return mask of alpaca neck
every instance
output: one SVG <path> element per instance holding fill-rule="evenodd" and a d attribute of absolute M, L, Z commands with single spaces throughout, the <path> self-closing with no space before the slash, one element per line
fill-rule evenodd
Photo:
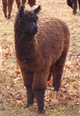
<path fill-rule="evenodd" d="M 27 39 L 26 37 L 26 39 L 23 38 L 22 40 L 22 38 L 19 40 L 16 39 L 15 41 L 15 45 L 17 56 L 20 61 L 24 61 L 24 60 L 29 63 L 30 62 L 36 59 L 36 55 L 35 46 L 35 39 L 33 36 L 32 38 L 28 38 L 28 39 L 28 40 Z M 29 39 L 30 41 L 29 40 L 28 42 Z"/>

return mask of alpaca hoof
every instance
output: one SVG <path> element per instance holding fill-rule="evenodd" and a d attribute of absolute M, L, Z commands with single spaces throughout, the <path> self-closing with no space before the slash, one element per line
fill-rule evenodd
<path fill-rule="evenodd" d="M 10 19 L 11 18 L 9 14 L 7 18 L 8 19 Z"/>
<path fill-rule="evenodd" d="M 7 18 L 7 15 L 5 15 L 5 18 Z"/>
<path fill-rule="evenodd" d="M 33 104 L 28 104 L 23 108 L 30 108 L 32 105 Z"/>
<path fill-rule="evenodd" d="M 59 88 L 56 87 L 55 86 L 54 91 L 59 91 Z"/>
<path fill-rule="evenodd" d="M 75 11 L 73 11 L 73 13 L 75 16 L 77 12 Z"/>
<path fill-rule="evenodd" d="M 60 82 L 59 82 L 57 83 L 56 83 L 54 87 L 54 91 L 59 91 L 60 86 Z"/>
<path fill-rule="evenodd" d="M 38 114 L 44 114 L 45 113 L 44 109 L 39 109 L 38 112 Z"/>

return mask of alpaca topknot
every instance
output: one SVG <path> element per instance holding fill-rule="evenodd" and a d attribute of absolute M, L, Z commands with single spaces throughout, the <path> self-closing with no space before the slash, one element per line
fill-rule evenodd
<path fill-rule="evenodd" d="M 21 17 L 17 18 L 16 18 L 14 27 L 15 41 L 15 49 L 17 61 L 20 67 L 22 74 L 24 82 L 24 84 L 27 90 L 27 103 L 26 107 L 30 107 L 33 103 L 34 101 L 34 97 L 35 97 L 37 101 L 38 111 L 39 114 L 43 114 L 45 112 L 44 109 L 44 101 L 45 91 L 47 87 L 47 79 L 48 81 L 51 77 L 53 81 L 54 92 L 55 91 L 59 91 L 59 90 L 61 83 L 61 79 L 66 58 L 69 46 L 70 36 L 69 29 L 67 25 L 62 21 L 53 17 L 49 17 L 49 16 L 41 18 L 38 19 L 37 14 L 40 10 L 41 8 L 39 5 L 37 8 L 32 11 L 24 11 L 24 9 L 25 8 L 21 7 L 19 13 Z"/>
<path fill-rule="evenodd" d="M 24 12 L 24 8 L 25 9 L 23 5 L 21 6 L 20 7 L 18 11 L 18 17 L 23 17 L 25 13 L 26 16 L 28 13 L 35 13 L 35 14 L 39 13 L 40 9 L 41 11 L 41 6 L 39 5 L 36 9 L 29 11 L 25 10 Z"/>

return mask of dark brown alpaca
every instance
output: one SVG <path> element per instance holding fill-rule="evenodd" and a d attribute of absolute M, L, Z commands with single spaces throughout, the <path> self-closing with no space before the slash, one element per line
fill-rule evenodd
<path fill-rule="evenodd" d="M 80 0 L 67 0 L 68 7 L 69 5 L 73 10 L 73 14 L 76 14 L 77 10 L 78 3 L 79 5 L 79 11 L 80 9 Z"/>
<path fill-rule="evenodd" d="M 35 97 L 37 101 L 38 109 L 38 113 L 44 113 L 44 98 L 45 90 L 47 86 L 47 80 L 50 79 L 50 76 L 53 75 L 53 83 L 54 91 L 58 91 L 60 87 L 61 77 L 62 77 L 63 69 L 65 61 L 69 46 L 69 42 L 70 38 L 69 30 L 66 24 L 62 21 L 52 17 L 44 17 L 38 20 L 37 14 L 40 10 L 40 6 L 33 11 L 24 11 L 24 6 L 20 7 L 19 11 L 15 20 L 14 28 L 15 38 L 15 49 L 16 53 L 17 61 L 20 67 L 22 74 L 24 82 L 24 84 L 27 90 L 27 106 L 25 107 L 29 107 L 33 104 L 34 98 Z M 38 24 L 37 22 L 38 21 Z"/>
<path fill-rule="evenodd" d="M 2 0 L 3 7 L 3 11 L 5 18 L 10 18 L 11 16 L 12 8 L 14 0 Z M 24 5 L 25 5 L 26 1 L 26 0 L 15 0 L 17 5 L 17 8 L 19 8 L 21 4 Z M 34 5 L 35 5 L 36 0 L 28 0 L 28 4 L 32 7 Z M 22 3 L 20 2 L 22 1 Z"/>

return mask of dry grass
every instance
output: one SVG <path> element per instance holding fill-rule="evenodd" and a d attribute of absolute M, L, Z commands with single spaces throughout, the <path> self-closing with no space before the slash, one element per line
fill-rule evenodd
<path fill-rule="evenodd" d="M 69 50 L 65 66 L 63 75 L 61 88 L 60 92 L 57 93 L 57 99 L 56 97 L 56 93 L 53 92 L 52 88 L 48 88 L 46 91 L 45 100 L 45 104 L 46 114 L 43 116 L 80 116 L 80 11 L 78 10 L 77 9 L 77 14 L 75 15 L 72 14 L 72 9 L 69 8 L 66 3 L 66 0 L 37 0 L 37 5 L 41 4 L 40 5 L 42 6 L 42 10 L 39 14 L 39 17 L 46 16 L 46 15 L 51 16 L 57 17 L 57 18 L 61 19 L 66 22 L 66 23 L 69 27 L 71 35 L 70 47 Z M 12 18 L 9 20 L 5 19 L 2 10 L 2 4 L 0 0 L 0 45 L 2 48 L 2 55 L 3 57 L 2 68 L 0 72 L 0 116 L 30 116 L 35 115 L 33 116 L 38 116 L 37 112 L 36 114 L 37 109 L 36 107 L 36 103 L 34 103 L 34 106 L 29 109 L 24 109 L 24 106 L 26 102 L 26 91 L 23 84 L 21 75 L 17 69 L 17 66 L 15 58 L 14 47 L 14 22 L 17 9 L 15 2 L 13 6 Z M 26 8 L 29 9 L 31 8 L 26 4 Z M 54 111 L 53 109 L 54 107 Z"/>

